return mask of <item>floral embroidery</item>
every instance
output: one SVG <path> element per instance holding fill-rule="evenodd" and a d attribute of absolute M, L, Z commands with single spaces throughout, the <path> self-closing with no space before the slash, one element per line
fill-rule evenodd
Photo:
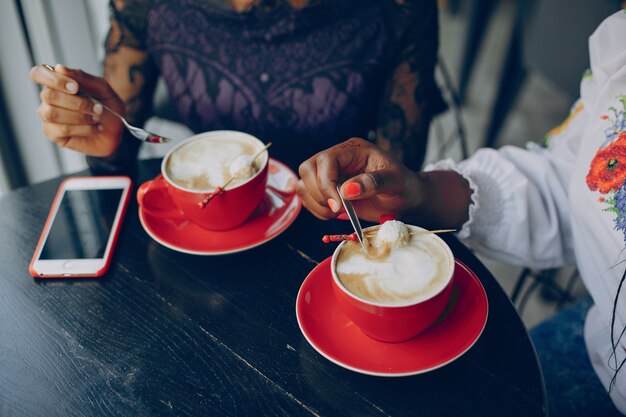
<path fill-rule="evenodd" d="M 606 194 L 619 189 L 623 184 L 625 178 L 626 180 L 626 131 L 614 142 L 605 148 L 598 151 L 593 160 L 588 174 L 586 180 L 588 187 L 593 191 L 598 191 L 603 194 Z"/>
<path fill-rule="evenodd" d="M 624 109 L 618 111 L 615 107 L 609 108 L 609 114 L 601 115 L 600 119 L 608 122 L 612 126 L 604 131 L 605 140 L 591 162 L 590 168 L 586 178 L 586 183 L 591 191 L 598 191 L 603 195 L 597 200 L 606 206 L 604 210 L 615 214 L 615 230 L 622 231 L 626 243 L 626 122 L 624 118 L 624 110 L 626 110 L 626 96 L 617 97 Z"/>
<path fill-rule="evenodd" d="M 619 111 L 614 107 L 609 107 L 610 116 L 609 114 L 601 115 L 600 118 L 604 120 L 608 120 L 612 126 L 606 129 L 604 133 L 605 133 L 606 139 L 602 146 L 602 148 L 606 147 L 607 145 L 618 137 L 624 132 L 626 132 L 626 122 L 624 109 L 626 109 L 626 96 L 620 96 L 619 99 L 622 105 L 623 109 Z M 613 120 L 611 117 L 612 115 L 614 118 Z"/>

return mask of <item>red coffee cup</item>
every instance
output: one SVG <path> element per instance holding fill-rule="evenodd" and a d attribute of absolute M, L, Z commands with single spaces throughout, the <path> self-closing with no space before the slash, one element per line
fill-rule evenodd
<path fill-rule="evenodd" d="M 439 237 L 433 234 L 428 236 L 436 240 L 449 261 L 448 272 L 440 287 L 436 288 L 433 293 L 417 301 L 398 305 L 387 305 L 362 298 L 350 292 L 341 282 L 336 272 L 336 262 L 339 254 L 346 242 L 342 242 L 336 249 L 332 257 L 331 266 L 333 281 L 333 292 L 340 307 L 350 320 L 368 336 L 374 339 L 385 342 L 401 342 L 411 339 L 429 327 L 442 313 L 449 300 L 452 290 L 455 261 L 453 255 L 447 244 Z M 406 225 L 412 230 L 416 231 L 425 230 L 416 226 Z M 368 230 L 379 226 L 374 226 L 363 230 Z"/>
<path fill-rule="evenodd" d="M 169 176 L 167 170 L 167 164 L 169 157 L 180 148 L 193 141 L 223 139 L 227 136 L 248 141 L 254 144 L 260 151 L 265 144 L 253 136 L 242 132 L 232 131 L 212 131 L 193 136 L 183 141 L 169 151 L 163 159 L 161 166 L 161 174 L 154 179 L 143 183 L 137 191 L 137 200 L 142 209 L 150 215 L 170 219 L 186 219 L 206 229 L 215 231 L 231 229 L 240 225 L 248 219 L 263 200 L 268 176 L 268 165 L 269 157 L 266 151 L 255 160 L 262 166 L 251 178 L 236 186 L 228 186 L 224 192 L 213 197 L 209 203 L 203 208 L 202 204 L 216 189 L 196 190 L 184 187 L 173 181 Z M 160 201 L 163 191 L 167 192 L 174 206 Z M 152 193 L 160 198 L 151 198 Z"/>

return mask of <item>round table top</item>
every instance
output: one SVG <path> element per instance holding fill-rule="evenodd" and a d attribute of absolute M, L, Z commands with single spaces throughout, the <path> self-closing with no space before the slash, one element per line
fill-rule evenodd
<path fill-rule="evenodd" d="M 482 336 L 463 356 L 440 368 L 419 375 L 391 378 L 358 374 L 332 363 L 311 347 L 299 329 L 295 311 L 296 296 L 304 279 L 335 247 L 321 243 L 321 235 L 350 231 L 349 222 L 320 222 L 303 210 L 288 230 L 263 245 L 239 253 L 216 256 L 200 256 L 171 250 L 154 241 L 141 226 L 134 196 L 129 205 L 109 271 L 100 279 L 32 279 L 27 268 L 61 178 L 13 191 L 0 199 L 0 226 L 3 230 L 0 246 L 0 413 L 4 416 L 137 415 L 370 416 L 390 415 L 475 416 L 544 416 L 546 412 L 545 388 L 534 348 L 525 327 L 506 294 L 481 262 L 451 235 L 445 238 L 456 256 L 476 274 L 486 291 L 490 311 Z M 140 161 L 135 187 L 159 173 L 159 160 Z"/>

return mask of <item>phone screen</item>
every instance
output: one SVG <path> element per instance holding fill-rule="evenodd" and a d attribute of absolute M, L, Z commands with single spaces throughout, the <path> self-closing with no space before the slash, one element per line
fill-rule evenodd
<path fill-rule="evenodd" d="M 45 260 L 66 259 L 86 259 L 103 258 L 111 232 L 112 226 L 122 198 L 123 189 L 100 189 L 96 190 L 66 190 L 63 195 L 60 204 L 41 252 L 39 259 Z"/>

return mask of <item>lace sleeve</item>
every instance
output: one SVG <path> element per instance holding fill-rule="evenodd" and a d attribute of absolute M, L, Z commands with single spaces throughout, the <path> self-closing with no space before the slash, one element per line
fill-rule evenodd
<path fill-rule="evenodd" d="M 156 67 L 145 49 L 146 27 L 150 1 L 146 0 L 111 0 L 109 4 L 111 25 L 105 43 L 104 77 L 125 103 L 125 117 L 133 124 L 142 125 L 151 114 L 151 108 L 152 98 L 158 75 Z M 94 174 L 107 174 L 130 173 L 135 166 L 138 151 L 141 143 L 124 131 L 118 148 L 114 154 L 105 158 L 87 156 L 87 163 Z"/>
<path fill-rule="evenodd" d="M 150 6 L 150 1 L 144 0 L 109 0 L 109 8 L 111 27 L 108 34 L 106 44 L 107 51 L 119 49 L 122 45 L 135 49 L 144 50 L 147 26 L 147 16 Z"/>
<path fill-rule="evenodd" d="M 430 122 L 433 116 L 444 110 L 446 106 L 434 79 L 434 69 L 437 61 L 438 39 L 438 13 L 436 0 L 407 0 L 394 2 L 398 45 L 398 50 L 394 59 L 394 65 L 384 90 L 379 110 L 376 135 L 377 144 L 401 160 L 410 168 L 414 170 L 420 169 L 424 159 Z"/>

